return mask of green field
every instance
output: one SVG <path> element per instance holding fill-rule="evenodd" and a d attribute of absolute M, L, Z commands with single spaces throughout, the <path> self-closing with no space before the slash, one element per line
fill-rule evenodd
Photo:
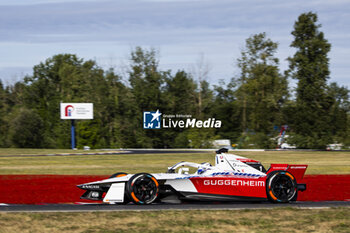
<path fill-rule="evenodd" d="M 251 210 L 196 211 L 198 210 L 182 211 L 155 211 L 133 212 L 129 211 L 121 212 L 100 212 L 78 213 L 0 213 L 0 232 L 20 232 L 24 233 L 29 232 L 48 232 L 52 233 L 59 232 L 102 232 L 106 233 L 113 232 L 152 232 L 156 233 L 161 232 L 216 232 L 220 233 L 233 232 L 349 232 L 350 226 L 350 208 L 324 209 L 316 209 L 312 210 L 308 209 L 277 208 L 275 209 Z"/>
<path fill-rule="evenodd" d="M 84 151 L 60 150 L 47 150 L 33 149 L 29 150 L 21 149 L 0 149 L 0 174 L 65 174 L 108 175 L 120 171 L 131 173 L 142 172 L 165 172 L 168 167 L 180 161 L 207 162 L 214 164 L 215 152 L 201 153 L 177 154 L 134 154 L 98 155 L 49 156 L 34 156 L 32 155 L 66 153 L 72 152 L 77 153 Z M 350 174 L 350 152 L 306 152 L 284 151 L 265 151 L 263 152 L 234 152 L 234 153 L 261 161 L 267 169 L 271 163 L 284 163 L 309 164 L 306 174 Z"/>

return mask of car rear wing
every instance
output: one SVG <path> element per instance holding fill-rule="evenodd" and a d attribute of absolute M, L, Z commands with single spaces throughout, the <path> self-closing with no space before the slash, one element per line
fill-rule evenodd
<path fill-rule="evenodd" d="M 290 164 L 271 164 L 271 166 L 266 173 L 267 174 L 277 170 L 282 170 L 290 172 L 295 178 L 298 181 L 302 180 L 308 166 L 308 165 Z"/>

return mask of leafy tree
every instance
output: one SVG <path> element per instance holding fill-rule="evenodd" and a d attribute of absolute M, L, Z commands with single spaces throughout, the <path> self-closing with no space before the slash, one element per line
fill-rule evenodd
<path fill-rule="evenodd" d="M 7 132 L 5 125 L 6 125 L 5 120 L 6 112 L 7 114 L 6 107 L 6 93 L 1 80 L 0 81 L 0 148 L 2 145 L 3 147 L 5 143 L 4 142 L 6 138 L 6 130 Z"/>
<path fill-rule="evenodd" d="M 184 71 L 178 71 L 174 77 L 170 76 L 166 79 L 166 83 L 165 92 L 167 96 L 166 99 L 167 103 L 166 105 L 168 106 L 166 110 L 170 112 L 181 114 L 194 114 L 196 110 L 195 108 L 196 100 L 196 85 L 193 79 Z"/>
<path fill-rule="evenodd" d="M 213 133 L 215 133 L 215 129 L 211 128 L 202 129 L 196 128 L 192 128 L 188 130 L 188 134 L 189 146 L 192 148 L 211 148 L 213 140 L 218 139 L 218 136 Z"/>
<path fill-rule="evenodd" d="M 55 135 L 56 128 L 68 126 L 67 122 L 60 121 L 59 116 L 59 103 L 67 101 L 72 102 L 77 102 L 78 98 L 78 90 L 80 87 L 77 82 L 81 82 L 77 76 L 79 72 L 73 69 L 81 64 L 82 60 L 71 54 L 60 54 L 48 59 L 44 62 L 33 67 L 33 75 L 25 77 L 24 81 L 27 87 L 24 91 L 24 97 L 23 99 L 26 106 L 31 109 L 35 109 L 42 119 L 44 119 L 44 124 L 45 132 L 44 143 L 45 147 L 56 147 L 60 145 L 68 145 L 64 142 L 69 142 L 69 134 L 65 135 Z"/>
<path fill-rule="evenodd" d="M 10 135 L 10 131 L 11 127 L 10 122 L 16 117 L 18 113 L 18 109 L 23 107 L 23 92 L 25 85 L 21 82 L 17 82 L 12 86 L 3 87 L 2 83 L 0 81 L 0 146 L 5 147 L 10 147 L 12 143 L 11 143 L 9 135 Z"/>
<path fill-rule="evenodd" d="M 214 85 L 215 101 L 214 99 L 212 110 L 212 117 L 213 117 L 222 121 L 222 125 L 221 128 L 216 130 L 216 134 L 220 135 L 220 138 L 229 139 L 233 142 L 237 142 L 241 132 L 241 126 L 240 122 L 241 116 L 239 107 L 237 99 L 236 99 L 234 82 L 232 82 L 227 85 L 221 80 L 218 85 Z"/>
<path fill-rule="evenodd" d="M 345 87 L 341 87 L 337 85 L 338 84 L 333 82 L 329 85 L 328 90 L 328 95 L 333 99 L 333 103 L 330 110 L 330 115 L 332 124 L 331 125 L 332 129 L 333 141 L 336 142 L 346 142 L 350 139 L 348 132 L 349 119 L 350 108 L 349 95 L 350 91 Z"/>
<path fill-rule="evenodd" d="M 205 62 L 204 54 L 200 54 L 194 65 L 191 68 L 191 75 L 192 77 L 195 81 L 197 85 L 196 98 L 197 102 L 195 106 L 196 106 L 196 116 L 202 119 L 203 119 L 203 115 L 206 110 L 208 110 L 208 100 L 210 103 L 212 93 L 211 92 L 207 90 L 209 85 L 207 81 L 209 72 L 210 72 L 210 65 L 206 60 Z"/>
<path fill-rule="evenodd" d="M 104 147 L 116 144 L 115 134 L 119 135 L 117 115 L 118 109 L 119 83 L 120 81 L 118 76 L 114 74 L 109 74 L 106 78 L 104 72 L 94 61 L 79 59 L 76 55 L 68 54 L 58 54 L 34 67 L 33 71 L 33 75 L 25 78 L 26 87 L 24 91 L 23 99 L 26 106 L 31 109 L 35 109 L 44 121 L 45 135 L 44 147 L 68 147 L 70 142 L 69 126 L 69 122 L 65 121 L 59 119 L 59 102 L 90 102 L 94 103 L 94 119 L 88 124 L 81 122 L 77 122 L 77 132 L 81 132 L 81 135 L 77 134 L 77 145 L 80 147 L 87 145 L 91 147 Z"/>
<path fill-rule="evenodd" d="M 163 147 L 162 136 L 162 130 L 144 130 L 142 124 L 143 111 L 155 111 L 158 109 L 162 110 L 164 102 L 162 91 L 165 79 L 169 74 L 168 72 L 163 72 L 158 70 L 158 62 L 155 49 L 144 50 L 140 47 L 136 47 L 134 51 L 131 54 L 131 62 L 129 74 L 129 80 L 131 87 L 131 92 L 135 101 L 136 108 L 134 108 L 133 118 L 134 122 L 133 125 L 134 135 L 136 139 L 136 144 L 133 146 L 140 147 Z"/>
<path fill-rule="evenodd" d="M 139 114 L 138 107 L 136 102 L 135 97 L 132 92 L 131 88 L 124 84 L 120 77 L 115 74 L 113 70 L 109 70 L 106 74 L 106 77 L 111 94 L 108 100 L 109 106 L 107 113 L 106 114 L 111 118 L 107 120 L 106 123 L 109 131 L 108 136 L 110 138 L 109 143 L 111 147 L 137 147 L 138 140 L 135 134 L 139 134 L 142 128 L 141 122 L 136 120 L 136 114 Z"/>
<path fill-rule="evenodd" d="M 296 105 L 294 110 L 292 128 L 296 135 L 295 142 L 299 148 L 325 148 L 326 144 L 331 142 L 332 130 L 330 112 L 333 102 L 332 98 L 327 92 L 327 81 L 329 78 L 329 62 L 328 53 L 331 47 L 330 43 L 324 38 L 324 34 L 319 30 L 321 25 L 317 24 L 318 17 L 315 13 L 309 12 L 300 15 L 294 25 L 294 29 L 291 34 L 295 37 L 290 47 L 296 48 L 296 52 L 293 57 L 289 58 L 290 66 L 290 76 L 298 81 L 296 92 Z"/>
<path fill-rule="evenodd" d="M 196 112 L 196 85 L 194 81 L 191 76 L 184 71 L 179 71 L 173 76 L 168 76 L 165 83 L 164 92 L 165 101 L 163 105 L 163 111 L 168 113 L 177 114 L 186 114 L 194 116 Z M 163 131 L 164 143 L 166 147 L 170 147 L 185 148 L 189 146 L 188 136 L 187 129 L 176 128 L 174 129 L 168 129 Z"/>
<path fill-rule="evenodd" d="M 181 71 L 173 73 L 159 69 L 157 53 L 154 49 L 144 49 L 137 47 L 131 52 L 130 63 L 130 70 L 127 77 L 121 77 L 112 69 L 105 71 L 93 61 L 80 59 L 74 54 L 58 54 L 35 66 L 32 75 L 25 77 L 24 81 L 5 87 L 0 83 L 0 147 L 37 147 L 70 148 L 70 122 L 59 118 L 59 102 L 94 102 L 94 120 L 76 121 L 77 145 L 80 148 L 87 145 L 93 148 L 110 147 L 149 147 L 160 148 L 189 147 L 200 148 L 211 147 L 212 140 L 221 138 L 230 139 L 233 143 L 238 142 L 245 147 L 271 147 L 274 125 L 289 124 L 294 132 L 294 142 L 301 148 L 324 148 L 326 144 L 332 141 L 350 144 L 349 90 L 334 83 L 327 85 L 329 44 L 316 24 L 317 16 L 312 13 L 301 14 L 292 33 L 296 37 L 291 46 L 296 47 L 296 54 L 290 59 L 290 69 L 286 74 L 298 80 L 296 99 L 288 99 L 287 79 L 280 74 L 276 57 L 277 43 L 267 38 L 265 33 L 256 34 L 247 39 L 238 62 L 241 74 L 227 85 L 223 81 L 213 88 L 206 80 L 209 70 L 202 60 L 198 62 L 196 71 L 191 74 Z M 218 129 L 174 128 L 170 129 L 150 130 L 143 129 L 142 122 L 143 111 L 156 111 L 158 108 L 162 113 L 175 114 L 188 114 L 200 120 L 214 118 L 222 121 L 222 127 Z"/>
<path fill-rule="evenodd" d="M 140 47 L 136 47 L 134 51 L 132 51 L 131 56 L 131 70 L 129 73 L 129 81 L 131 85 L 133 93 L 136 99 L 138 105 L 141 110 L 158 109 L 162 101 L 161 91 L 161 87 L 164 83 L 164 79 L 165 73 L 158 71 L 158 61 L 156 57 L 156 53 L 155 49 L 144 50 Z"/>
<path fill-rule="evenodd" d="M 196 116 L 200 118 L 201 119 L 207 119 L 208 117 L 212 117 L 212 111 L 214 99 L 214 93 L 210 86 L 210 84 L 205 80 L 201 80 L 199 83 L 198 91 L 197 108 L 198 109 L 200 110 L 199 115 Z"/>
<path fill-rule="evenodd" d="M 281 109 L 284 102 L 288 95 L 286 78 L 279 73 L 278 64 L 278 59 L 274 55 L 277 49 L 278 44 L 267 38 L 265 33 L 261 33 L 252 36 L 246 40 L 246 44 L 245 49 L 241 52 L 241 56 L 238 60 L 238 66 L 241 71 L 240 78 L 232 80 L 232 85 L 237 85 L 236 95 L 239 106 L 241 110 L 241 129 L 245 133 L 248 129 L 256 133 L 262 133 L 265 135 L 269 134 L 273 130 L 273 126 L 278 125 L 282 123 L 282 116 Z"/>
<path fill-rule="evenodd" d="M 26 109 L 21 109 L 17 115 L 10 123 L 11 127 L 10 134 L 10 138 L 13 146 L 17 147 L 26 148 L 39 148 L 42 146 L 44 127 L 43 121 L 39 115 L 32 110 Z"/>

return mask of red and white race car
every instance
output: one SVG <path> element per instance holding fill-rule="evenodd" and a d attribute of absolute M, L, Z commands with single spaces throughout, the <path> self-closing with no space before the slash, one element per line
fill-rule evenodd
<path fill-rule="evenodd" d="M 149 174 L 149 173 L 128 174 L 120 172 L 113 175 L 109 178 L 104 180 L 78 185 L 78 187 L 86 191 L 81 197 L 81 199 L 100 200 L 106 203 L 127 203 L 132 202 L 136 204 L 149 204 L 157 202 L 180 203 L 185 200 L 206 201 L 264 201 L 268 200 L 277 203 L 285 203 L 297 200 L 298 191 L 302 191 L 306 190 L 306 184 L 301 184 L 297 182 L 302 180 L 308 165 L 271 164 L 271 167 L 266 171 L 262 164 L 258 161 L 227 153 L 227 149 L 222 148 L 216 152 L 215 163 L 214 167 L 208 163 L 201 164 L 189 162 L 180 162 L 168 168 L 166 173 Z M 193 174 L 189 174 L 189 167 L 196 170 Z"/>

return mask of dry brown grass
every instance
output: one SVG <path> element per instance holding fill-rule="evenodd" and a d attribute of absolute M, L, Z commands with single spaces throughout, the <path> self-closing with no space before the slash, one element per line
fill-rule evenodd
<path fill-rule="evenodd" d="M 229 232 L 349 232 L 350 226 L 350 208 L 324 209 L 298 209 L 284 208 L 282 209 L 254 210 L 207 211 L 158 211 L 136 212 L 99 212 L 77 213 L 0 213 L 0 232 L 48 232 L 52 233 L 61 232 L 216 232 L 220 233 Z"/>

